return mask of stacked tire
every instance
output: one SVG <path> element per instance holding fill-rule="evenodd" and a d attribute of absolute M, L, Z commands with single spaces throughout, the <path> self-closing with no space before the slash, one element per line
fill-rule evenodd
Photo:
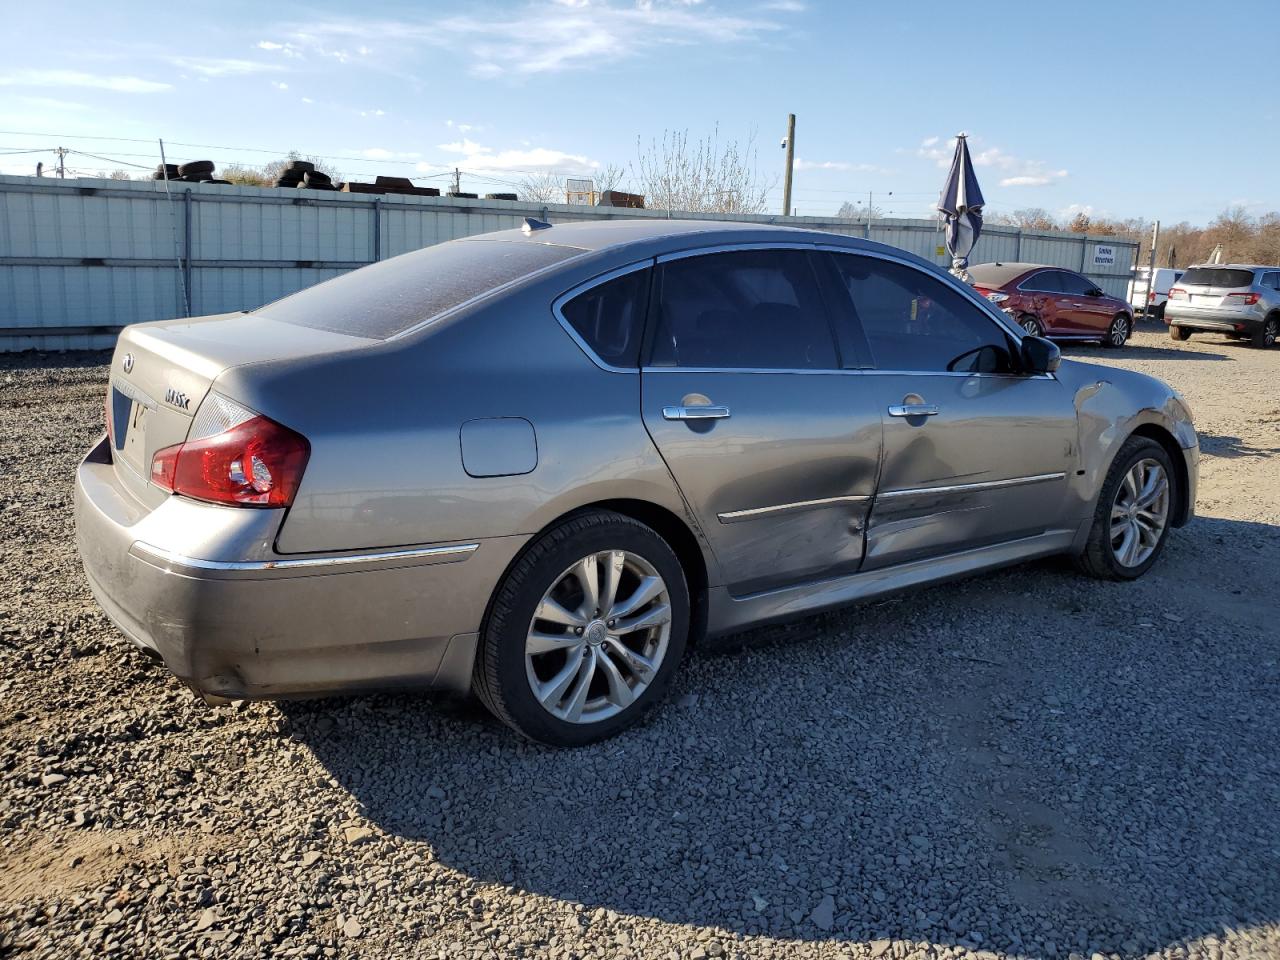
<path fill-rule="evenodd" d="M 189 183 L 194 182 L 221 184 L 229 184 L 230 181 L 214 178 L 215 163 L 206 159 L 180 164 L 160 164 L 152 175 L 152 180 L 164 180 Z"/>
<path fill-rule="evenodd" d="M 288 163 L 275 183 L 275 187 L 286 188 L 295 188 L 332 191 L 338 189 L 327 174 L 316 170 L 313 162 L 302 160 L 293 160 Z"/>

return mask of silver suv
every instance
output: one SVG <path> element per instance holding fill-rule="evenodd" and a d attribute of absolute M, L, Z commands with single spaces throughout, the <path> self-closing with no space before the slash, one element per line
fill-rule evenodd
<path fill-rule="evenodd" d="M 1269 347 L 1274 345 L 1280 332 L 1280 267 L 1233 264 L 1208 264 L 1189 267 L 1170 292 L 1164 316 L 1173 340 L 1185 341 L 1193 331 L 1220 332 L 1251 341 L 1254 346 Z"/>

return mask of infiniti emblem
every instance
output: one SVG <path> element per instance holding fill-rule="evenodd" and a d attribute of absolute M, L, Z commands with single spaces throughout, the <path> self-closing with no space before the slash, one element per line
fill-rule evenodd
<path fill-rule="evenodd" d="M 126 353 L 123 358 L 122 365 L 124 372 L 127 374 L 131 373 L 134 365 L 134 356 L 130 353 Z"/>

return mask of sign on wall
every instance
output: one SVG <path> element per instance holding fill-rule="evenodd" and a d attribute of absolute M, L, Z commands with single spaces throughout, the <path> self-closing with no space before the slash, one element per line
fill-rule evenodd
<path fill-rule="evenodd" d="M 1112 245 L 1094 245 L 1093 266 L 1115 266 L 1116 262 L 1116 247 Z"/>

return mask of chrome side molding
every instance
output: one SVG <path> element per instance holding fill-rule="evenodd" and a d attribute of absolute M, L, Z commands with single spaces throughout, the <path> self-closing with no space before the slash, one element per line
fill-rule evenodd
<path fill-rule="evenodd" d="M 721 523 L 733 523 L 762 517 L 806 510 L 844 503 L 853 504 L 870 502 L 871 496 L 851 495 L 773 505 L 764 507 L 719 513 L 718 518 Z"/>
<path fill-rule="evenodd" d="M 882 499 L 931 494 L 943 494 L 962 493 L 1046 482 L 1065 479 L 1065 472 L 1052 473 L 992 481 L 929 487 L 905 488 L 881 492 L 876 496 Z"/>
<path fill-rule="evenodd" d="M 215 578 L 294 576 L 352 572 L 370 569 L 458 562 L 468 559 L 479 547 L 478 543 L 386 550 L 353 554 L 322 556 L 290 557 L 274 560 L 248 561 L 214 561 L 186 556 L 140 541 L 135 541 L 130 548 L 130 553 L 142 560 L 175 573 L 189 572 L 194 576 L 206 575 Z"/>

